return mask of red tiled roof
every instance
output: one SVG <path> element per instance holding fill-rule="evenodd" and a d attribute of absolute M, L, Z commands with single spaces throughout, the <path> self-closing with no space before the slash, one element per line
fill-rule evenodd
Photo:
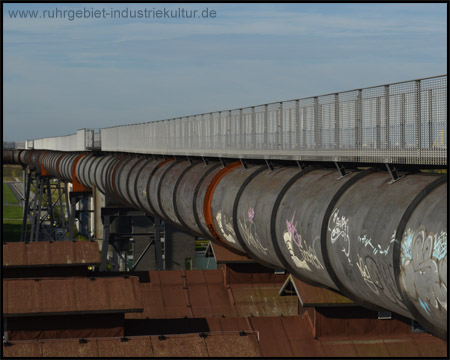
<path fill-rule="evenodd" d="M 309 285 L 296 278 L 291 275 L 290 274 L 279 291 L 280 295 L 285 291 L 287 287 L 292 286 L 294 289 L 303 306 L 327 306 L 334 305 L 332 306 L 343 305 L 354 305 L 354 302 L 346 297 L 328 289 Z"/>
<path fill-rule="evenodd" d="M 99 250 L 97 242 L 81 241 L 71 242 L 73 241 L 58 241 L 54 242 L 34 242 L 26 243 L 20 242 L 3 244 L 2 248 L 3 254 L 3 267 L 19 267 L 66 266 L 83 265 L 100 264 L 100 259 Z"/>
<path fill-rule="evenodd" d="M 128 277 L 126 278 L 91 278 L 11 279 L 3 279 L 3 315 L 8 316 L 39 315 L 49 314 L 100 312 L 126 312 L 141 311 L 143 306 L 137 277 Z"/>

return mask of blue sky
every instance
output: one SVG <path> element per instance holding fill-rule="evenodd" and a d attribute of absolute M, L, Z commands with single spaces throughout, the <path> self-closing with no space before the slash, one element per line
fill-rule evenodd
<path fill-rule="evenodd" d="M 446 74 L 447 10 L 445 4 L 119 4 L 3 4 L 3 72 L 3 118 L 4 140 L 13 141 L 70 134 L 81 128 L 97 128 L 156 120 L 322 94 L 361 87 L 442 74 Z M 11 18 L 8 11 L 15 10 L 68 10 L 92 9 L 108 11 L 130 9 L 137 10 L 165 8 L 209 9 L 217 12 L 215 19 L 49 19 Z"/>

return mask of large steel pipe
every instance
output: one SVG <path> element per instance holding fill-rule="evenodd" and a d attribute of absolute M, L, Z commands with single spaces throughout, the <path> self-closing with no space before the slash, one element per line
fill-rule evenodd
<path fill-rule="evenodd" d="M 13 150 L 3 150 L 3 157 L 2 155 L 3 163 L 6 164 L 14 164 L 15 162 L 14 156 L 13 154 Z"/>
<path fill-rule="evenodd" d="M 216 162 L 211 162 L 207 164 L 203 162 L 198 162 L 190 167 L 180 176 L 175 184 L 173 194 L 173 207 L 177 218 L 184 228 L 188 229 L 196 235 L 209 238 L 212 235 L 207 231 L 206 226 L 202 231 L 202 224 L 199 218 L 203 219 L 203 199 L 201 195 L 200 187 L 206 189 L 210 182 L 204 181 L 207 177 L 215 174 L 220 168 L 220 163 Z M 197 209 L 200 203 L 202 209 Z"/>
<path fill-rule="evenodd" d="M 157 193 L 158 206 L 159 206 L 163 218 L 169 219 L 172 224 L 183 229 L 183 225 L 176 213 L 174 194 L 175 194 L 175 187 L 179 179 L 180 179 L 195 165 L 186 160 L 178 160 L 169 165 L 166 171 L 162 174 L 158 184 Z"/>
<path fill-rule="evenodd" d="M 128 191 L 128 185 L 130 182 L 130 177 L 132 169 L 142 160 L 136 156 L 132 155 L 123 158 L 116 166 L 112 173 L 112 188 L 113 192 L 117 199 L 122 202 L 125 206 L 132 208 L 136 206 L 131 202 L 131 197 Z"/>
<path fill-rule="evenodd" d="M 151 215 L 159 217 L 167 221 L 171 222 L 170 219 L 165 218 L 161 210 L 160 205 L 158 201 L 158 191 L 160 187 L 161 179 L 166 171 L 175 164 L 174 159 L 168 159 L 168 161 L 161 163 L 153 174 L 149 180 L 147 187 L 147 197 L 150 207 L 152 210 Z"/>
<path fill-rule="evenodd" d="M 245 253 L 245 248 L 242 243 L 237 237 L 235 228 L 233 222 L 233 211 L 236 197 L 242 184 L 253 174 L 258 171 L 261 171 L 268 168 L 266 166 L 258 165 L 251 165 L 246 169 L 239 164 L 225 173 L 218 175 L 218 183 L 213 185 L 215 189 L 211 189 L 212 193 L 210 204 L 206 204 L 210 209 L 212 216 L 212 224 L 213 232 L 217 233 L 220 239 L 231 247 L 241 252 Z M 264 261 L 265 265 L 272 267 L 276 267 L 281 268 L 281 263 L 275 258 L 270 262 Z M 265 247 L 260 242 L 255 240 L 255 249 L 259 246 Z M 209 209 L 205 209 L 207 212 Z"/>
<path fill-rule="evenodd" d="M 163 160 L 149 159 L 144 165 L 137 173 L 135 183 L 133 187 L 129 189 L 132 194 L 132 198 L 136 199 L 138 203 L 138 208 L 143 209 L 147 214 L 153 215 L 154 211 L 151 206 L 149 200 L 149 195 L 148 186 L 150 181 L 154 174 L 157 170 L 159 166 L 163 165 L 167 160 Z"/>
<path fill-rule="evenodd" d="M 361 305 L 375 309 L 384 309 L 415 319 L 436 335 L 446 339 L 447 331 L 447 177 L 417 173 L 408 174 L 393 183 L 387 172 L 371 169 L 354 172 L 340 178 L 334 169 L 311 167 L 304 169 L 286 166 L 271 171 L 264 165 L 233 163 L 223 166 L 218 163 L 191 163 L 187 160 L 157 159 L 127 154 L 86 155 L 75 164 L 79 154 L 24 150 L 18 153 L 3 153 L 6 160 L 26 164 L 40 172 L 41 162 L 46 171 L 67 181 L 71 181 L 74 169 L 81 183 L 87 187 L 96 187 L 106 194 L 114 195 L 122 204 L 140 209 L 153 216 L 157 216 L 197 235 L 211 238 L 238 253 L 245 253 L 259 262 L 274 268 L 282 268 L 307 282 L 339 291 Z"/>
<path fill-rule="evenodd" d="M 326 259 L 325 266 L 330 276 L 342 292 L 359 303 L 365 305 L 372 305 L 392 311 L 407 317 L 414 318 L 400 292 L 395 276 L 397 265 L 394 258 L 394 249 L 398 227 L 406 210 L 416 196 L 434 181 L 437 177 L 420 174 L 409 174 L 399 181 L 389 184 L 390 179 L 385 172 L 377 172 L 361 178 L 343 191 L 336 194 L 335 200 L 331 202 L 325 215 L 322 236 L 322 251 Z M 446 231 L 446 219 L 443 213 L 439 217 L 439 231 Z M 436 223 L 435 219 L 422 218 L 423 224 Z"/>
<path fill-rule="evenodd" d="M 147 158 L 141 157 L 133 166 L 130 170 L 129 174 L 127 176 L 129 180 L 125 183 L 122 179 L 120 182 L 120 188 L 122 192 L 128 196 L 129 201 L 134 208 L 144 210 L 144 207 L 140 204 L 138 195 L 137 194 L 137 184 L 139 177 L 139 175 L 144 167 L 151 161 Z"/>
<path fill-rule="evenodd" d="M 445 177 L 434 181 L 418 194 L 403 215 L 396 232 L 396 240 L 394 244 L 393 262 L 395 275 L 402 299 L 416 320 L 428 329 L 443 338 L 447 335 L 447 219 L 447 182 Z"/>
<path fill-rule="evenodd" d="M 325 266 L 325 260 L 321 248 L 321 234 L 323 222 L 328 205 L 342 186 L 356 177 L 365 176 L 359 172 L 353 172 L 346 176 L 338 178 L 335 169 L 307 168 L 292 175 L 292 172 L 280 172 L 272 177 L 270 174 L 264 176 L 267 180 L 260 181 L 252 183 L 255 189 L 263 190 L 262 183 L 278 181 L 274 183 L 275 189 L 270 196 L 275 198 L 273 209 L 267 216 L 267 223 L 270 223 L 270 231 L 276 252 L 280 260 L 288 271 L 305 282 L 324 285 L 335 290 L 339 289 L 330 277 Z"/>

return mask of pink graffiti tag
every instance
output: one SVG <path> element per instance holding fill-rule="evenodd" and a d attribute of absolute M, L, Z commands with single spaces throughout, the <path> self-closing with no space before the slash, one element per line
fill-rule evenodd
<path fill-rule="evenodd" d="M 248 213 L 249 222 L 253 224 L 253 221 L 255 213 L 253 208 L 249 208 Z"/>
<path fill-rule="evenodd" d="M 286 220 L 287 229 L 291 236 L 291 238 L 298 247 L 301 247 L 301 238 L 298 234 L 296 227 L 297 224 L 294 225 L 295 211 L 293 215 L 293 216 L 291 220 L 292 221 Z"/>

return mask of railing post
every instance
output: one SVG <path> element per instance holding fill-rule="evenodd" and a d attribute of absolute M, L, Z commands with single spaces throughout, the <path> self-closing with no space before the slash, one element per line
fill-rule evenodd
<path fill-rule="evenodd" d="M 199 147 L 202 149 L 206 148 L 205 147 L 204 145 L 206 140 L 205 125 L 205 118 L 203 113 L 201 116 L 201 134 L 199 142 Z"/>
<path fill-rule="evenodd" d="M 381 147 L 381 97 L 377 97 L 376 102 L 376 148 L 378 151 Z"/>
<path fill-rule="evenodd" d="M 433 102 L 432 93 L 432 89 L 429 89 L 428 92 L 428 134 L 429 132 L 428 141 L 428 147 L 429 149 L 433 148 L 433 113 L 432 100 Z"/>
<path fill-rule="evenodd" d="M 296 100 L 295 103 L 295 116 L 296 122 L 295 120 L 296 128 L 296 141 L 295 148 L 297 148 L 298 149 L 301 143 L 301 133 L 300 114 L 300 109 L 299 100 Z"/>
<path fill-rule="evenodd" d="M 264 106 L 264 143 L 265 144 L 264 146 L 267 150 L 268 146 L 268 106 L 266 103 Z"/>
<path fill-rule="evenodd" d="M 303 109 L 302 129 L 302 142 L 303 148 L 307 149 L 307 128 L 306 130 L 307 124 L 307 111 L 305 106 Z"/>
<path fill-rule="evenodd" d="M 386 150 L 390 150 L 390 115 L 389 111 L 390 105 L 390 101 L 389 89 L 389 85 L 385 85 L 384 87 L 385 91 L 385 114 L 386 118 L 385 131 L 385 136 Z"/>
<path fill-rule="evenodd" d="M 340 145 L 340 114 L 339 99 L 339 95 L 337 92 L 335 95 L 335 125 L 335 142 L 334 147 L 335 149 L 339 149 Z"/>
<path fill-rule="evenodd" d="M 223 145 L 222 144 L 222 124 L 221 111 L 219 111 L 218 114 L 218 145 L 220 149 Z"/>
<path fill-rule="evenodd" d="M 210 137 L 209 148 L 212 149 L 215 147 L 214 130 L 213 113 L 210 113 L 210 119 L 209 117 L 210 125 Z"/>
<path fill-rule="evenodd" d="M 405 130 L 405 126 L 406 118 L 405 120 L 406 114 L 406 96 L 403 92 L 400 97 L 400 146 L 402 150 L 406 150 Z"/>
<path fill-rule="evenodd" d="M 421 157 L 422 143 L 422 138 L 421 133 L 422 135 L 421 118 L 421 84 L 420 80 L 416 80 L 416 143 L 418 147 L 419 153 L 419 157 Z"/>
<path fill-rule="evenodd" d="M 228 150 L 230 148 L 231 138 L 231 128 L 232 116 L 232 112 L 230 109 L 228 112 L 228 116 L 226 119 L 226 130 L 227 146 Z"/>
<path fill-rule="evenodd" d="M 245 148 L 245 140 L 244 142 L 245 133 L 244 135 L 245 129 L 243 115 L 243 110 L 241 107 L 239 110 L 239 144 L 238 148 L 243 149 Z M 230 119 L 231 117 L 231 110 L 230 112 Z"/>
<path fill-rule="evenodd" d="M 314 109 L 313 107 L 314 115 L 314 148 L 317 149 L 320 147 L 320 127 L 319 120 L 320 122 L 319 115 L 319 106 L 318 97 L 314 97 Z"/>
<path fill-rule="evenodd" d="M 277 128 L 277 148 L 279 149 L 283 149 L 284 147 L 283 140 L 284 142 L 283 123 L 283 104 L 281 101 L 279 107 L 279 112 Z"/>
<path fill-rule="evenodd" d="M 255 150 L 256 148 L 256 118 L 255 107 L 252 107 L 251 117 L 251 149 Z"/>
<path fill-rule="evenodd" d="M 358 92 L 355 109 L 355 150 L 359 151 L 362 150 L 362 91 L 363 90 L 359 89 Z"/>

